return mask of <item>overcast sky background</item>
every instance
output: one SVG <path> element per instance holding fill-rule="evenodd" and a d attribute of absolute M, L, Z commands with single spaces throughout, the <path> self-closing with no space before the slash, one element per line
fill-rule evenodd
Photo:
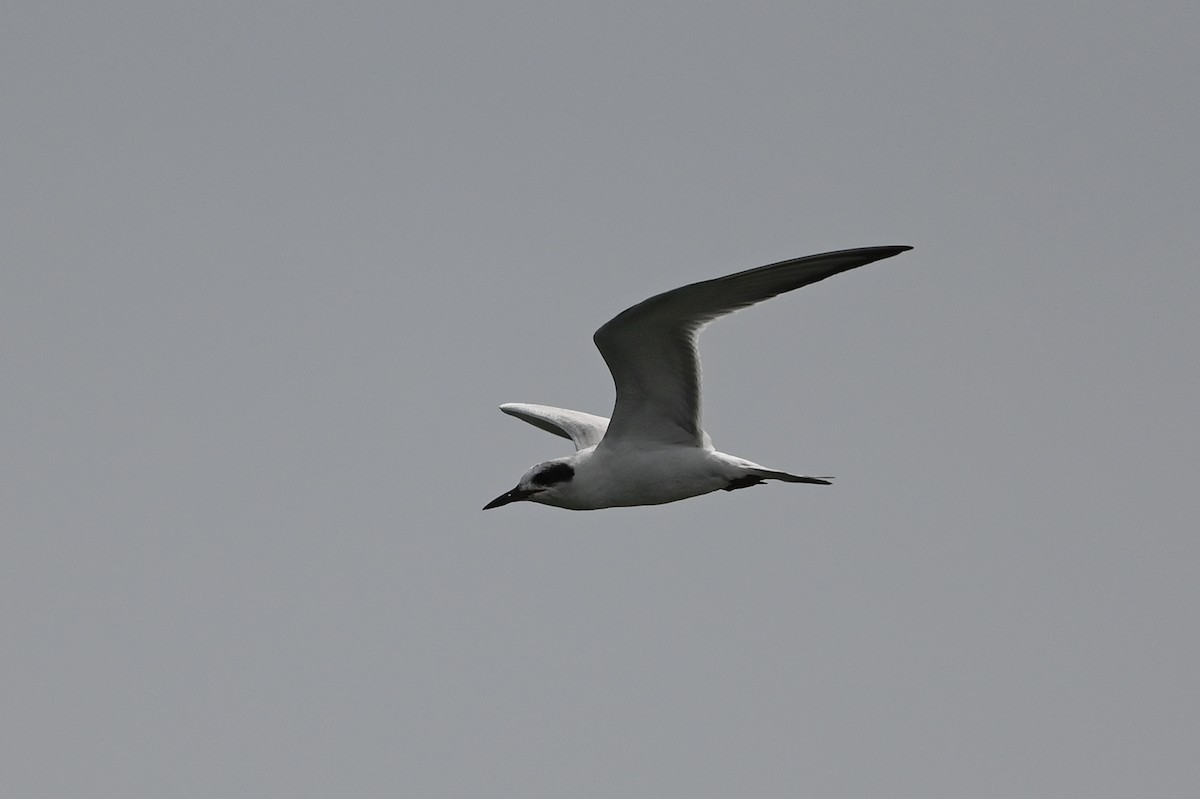
<path fill-rule="evenodd" d="M 1194 797 L 1200 792 L 1198 251 L 1200 247 L 1200 14 L 1194 2 L 519 3 L 5 3 L 1 28 L 0 343 L 5 383 L 0 484 L 0 794 L 26 797 L 614 797 Z M 889 243 L 916 249 L 720 321 L 705 333 L 705 424 L 720 449 L 784 470 L 838 476 L 833 487 L 773 485 L 658 507 L 576 513 L 526 504 L 479 511 L 533 463 L 570 452 L 570 445 L 496 411 L 502 401 L 539 402 L 608 415 L 613 389 L 590 333 L 625 306 L 682 284 L 813 252 Z"/>

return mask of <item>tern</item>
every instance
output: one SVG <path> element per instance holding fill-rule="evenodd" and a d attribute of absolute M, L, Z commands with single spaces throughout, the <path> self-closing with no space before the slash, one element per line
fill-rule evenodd
<path fill-rule="evenodd" d="M 524 474 L 516 487 L 483 506 L 485 510 L 523 500 L 571 510 L 664 504 L 720 490 L 733 491 L 770 481 L 830 485 L 826 478 L 790 474 L 715 450 L 708 434 L 701 428 L 700 365 L 697 347 L 700 331 L 714 319 L 829 277 L 912 249 L 907 246 L 880 246 L 830 252 L 793 259 L 689 285 L 659 294 L 623 311 L 597 330 L 593 339 L 614 378 L 616 397 L 611 419 L 574 410 L 524 403 L 506 403 L 499 410 L 573 442 L 577 452 L 535 465 Z"/>

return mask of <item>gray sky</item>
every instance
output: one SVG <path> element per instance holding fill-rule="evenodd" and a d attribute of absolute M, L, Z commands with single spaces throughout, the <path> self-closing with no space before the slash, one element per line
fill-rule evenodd
<path fill-rule="evenodd" d="M 1200 792 L 1200 602 L 1197 251 L 1200 14 L 1193 3 L 505 3 L 6 3 L 1 28 L 0 326 L 6 380 L 0 511 L 0 792 L 7 796 L 1190 797 Z M 569 444 L 498 413 L 501 401 L 537 402 L 608 414 L 613 390 L 590 333 L 626 305 L 678 285 L 813 252 L 887 243 L 917 249 L 722 320 L 705 333 L 705 424 L 719 448 L 783 470 L 839 476 L 834 487 L 774 485 L 659 507 L 576 513 L 525 504 L 480 512 L 532 463 L 569 452 Z"/>

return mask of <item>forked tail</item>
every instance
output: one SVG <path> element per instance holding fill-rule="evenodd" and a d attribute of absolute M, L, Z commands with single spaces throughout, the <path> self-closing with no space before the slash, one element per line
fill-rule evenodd
<path fill-rule="evenodd" d="M 802 483 L 826 485 L 830 485 L 832 477 L 818 477 L 793 475 L 789 473 L 759 468 L 750 470 L 751 474 L 762 479 L 772 479 L 792 483 Z"/>
<path fill-rule="evenodd" d="M 758 467 L 748 468 L 745 475 L 731 480 L 722 490 L 731 491 L 763 484 L 766 479 L 778 480 L 786 482 L 830 485 L 829 478 L 793 475 L 788 473 Z"/>

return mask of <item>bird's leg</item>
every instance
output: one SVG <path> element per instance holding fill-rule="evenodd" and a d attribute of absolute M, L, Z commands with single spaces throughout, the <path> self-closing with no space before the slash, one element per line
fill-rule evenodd
<path fill-rule="evenodd" d="M 732 480 L 721 490 L 730 491 L 745 488 L 757 485 L 763 484 L 764 480 L 759 477 L 752 475 L 747 475 Z"/>

